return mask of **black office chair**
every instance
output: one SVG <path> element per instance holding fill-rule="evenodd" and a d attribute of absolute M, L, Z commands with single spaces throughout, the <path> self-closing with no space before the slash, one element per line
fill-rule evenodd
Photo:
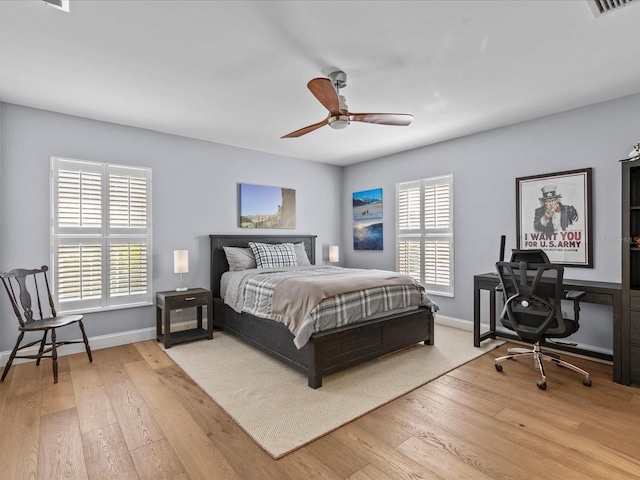
<path fill-rule="evenodd" d="M 92 362 L 92 354 L 83 324 L 83 315 L 57 315 L 49 286 L 47 275 L 48 267 L 43 265 L 40 269 L 14 269 L 7 273 L 0 273 L 0 278 L 10 299 L 11 304 L 18 321 L 19 336 L 4 369 L 0 382 L 4 381 L 15 358 L 24 358 L 35 359 L 38 366 L 42 358 L 52 358 L 54 383 L 58 382 L 57 348 L 63 345 L 75 343 L 83 343 L 90 362 Z M 75 323 L 78 324 L 83 339 L 57 341 L 56 329 Z M 41 332 L 43 338 L 21 345 L 25 334 L 30 332 Z M 37 353 L 17 355 L 19 351 L 31 347 L 39 343 L 39 348 Z M 46 341 L 50 331 L 52 340 Z M 37 312 L 33 311 L 37 304 Z M 33 314 L 38 313 L 39 318 Z"/>
<path fill-rule="evenodd" d="M 520 357 L 533 357 L 535 363 L 538 367 L 542 378 L 536 385 L 542 390 L 546 389 L 546 375 L 543 361 L 548 361 L 570 369 L 584 375 L 583 384 L 590 387 L 592 383 L 588 372 L 561 359 L 556 354 L 541 350 L 540 341 L 550 338 L 562 338 L 570 336 L 579 329 L 579 301 L 586 293 L 581 291 L 572 291 L 566 292 L 562 289 L 564 266 L 550 263 L 545 253 L 541 250 L 514 250 L 511 262 L 497 262 L 496 266 L 501 282 L 499 289 L 503 291 L 504 307 L 500 319 L 502 324 L 516 333 L 521 341 L 534 343 L 532 348 L 510 348 L 507 355 L 495 359 L 495 368 L 499 371 L 503 370 L 502 362 Z M 573 301 L 574 309 L 574 319 L 564 318 L 561 303 L 563 299 Z"/>

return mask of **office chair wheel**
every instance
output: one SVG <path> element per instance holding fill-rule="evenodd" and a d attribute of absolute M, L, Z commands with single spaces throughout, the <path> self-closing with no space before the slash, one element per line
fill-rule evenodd
<path fill-rule="evenodd" d="M 584 379 L 583 380 L 583 385 L 590 387 L 592 386 L 592 382 L 590 378 L 586 378 Z"/>
<path fill-rule="evenodd" d="M 501 372 L 503 370 L 503 366 L 500 364 L 495 364 L 495 367 L 498 372 Z"/>
<path fill-rule="evenodd" d="M 547 386 L 546 382 L 544 381 L 538 381 L 537 384 L 538 388 L 542 390 L 546 390 Z"/>

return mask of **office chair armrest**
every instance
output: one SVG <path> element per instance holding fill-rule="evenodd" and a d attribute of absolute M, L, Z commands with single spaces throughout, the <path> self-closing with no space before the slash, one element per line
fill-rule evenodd
<path fill-rule="evenodd" d="M 573 291 L 566 291 L 565 294 L 565 298 L 568 300 L 578 301 L 586 295 L 586 292 L 582 291 L 575 291 L 571 290 Z"/>
<path fill-rule="evenodd" d="M 582 291 L 565 291 L 565 299 L 573 301 L 574 307 L 574 320 L 578 326 L 579 319 L 580 303 L 580 299 L 586 295 L 586 292 Z"/>

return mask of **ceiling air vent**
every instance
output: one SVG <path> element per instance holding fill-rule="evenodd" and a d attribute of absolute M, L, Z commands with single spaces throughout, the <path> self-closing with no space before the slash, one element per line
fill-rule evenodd
<path fill-rule="evenodd" d="M 587 0 L 592 12 L 596 18 L 600 17 L 605 14 L 612 12 L 626 6 L 630 5 L 634 0 Z M 636 1 L 636 3 L 640 3 L 640 1 Z"/>
<path fill-rule="evenodd" d="M 70 11 L 69 8 L 69 0 L 42 0 L 44 3 L 55 8 L 59 9 L 68 13 Z"/>

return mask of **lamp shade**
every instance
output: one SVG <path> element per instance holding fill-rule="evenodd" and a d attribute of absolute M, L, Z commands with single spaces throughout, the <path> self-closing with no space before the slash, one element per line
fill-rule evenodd
<path fill-rule="evenodd" d="M 174 250 L 174 273 L 186 273 L 189 271 L 188 256 L 188 250 Z"/>
<path fill-rule="evenodd" d="M 329 262 L 336 263 L 334 262 L 339 262 L 339 246 L 329 246 Z"/>

